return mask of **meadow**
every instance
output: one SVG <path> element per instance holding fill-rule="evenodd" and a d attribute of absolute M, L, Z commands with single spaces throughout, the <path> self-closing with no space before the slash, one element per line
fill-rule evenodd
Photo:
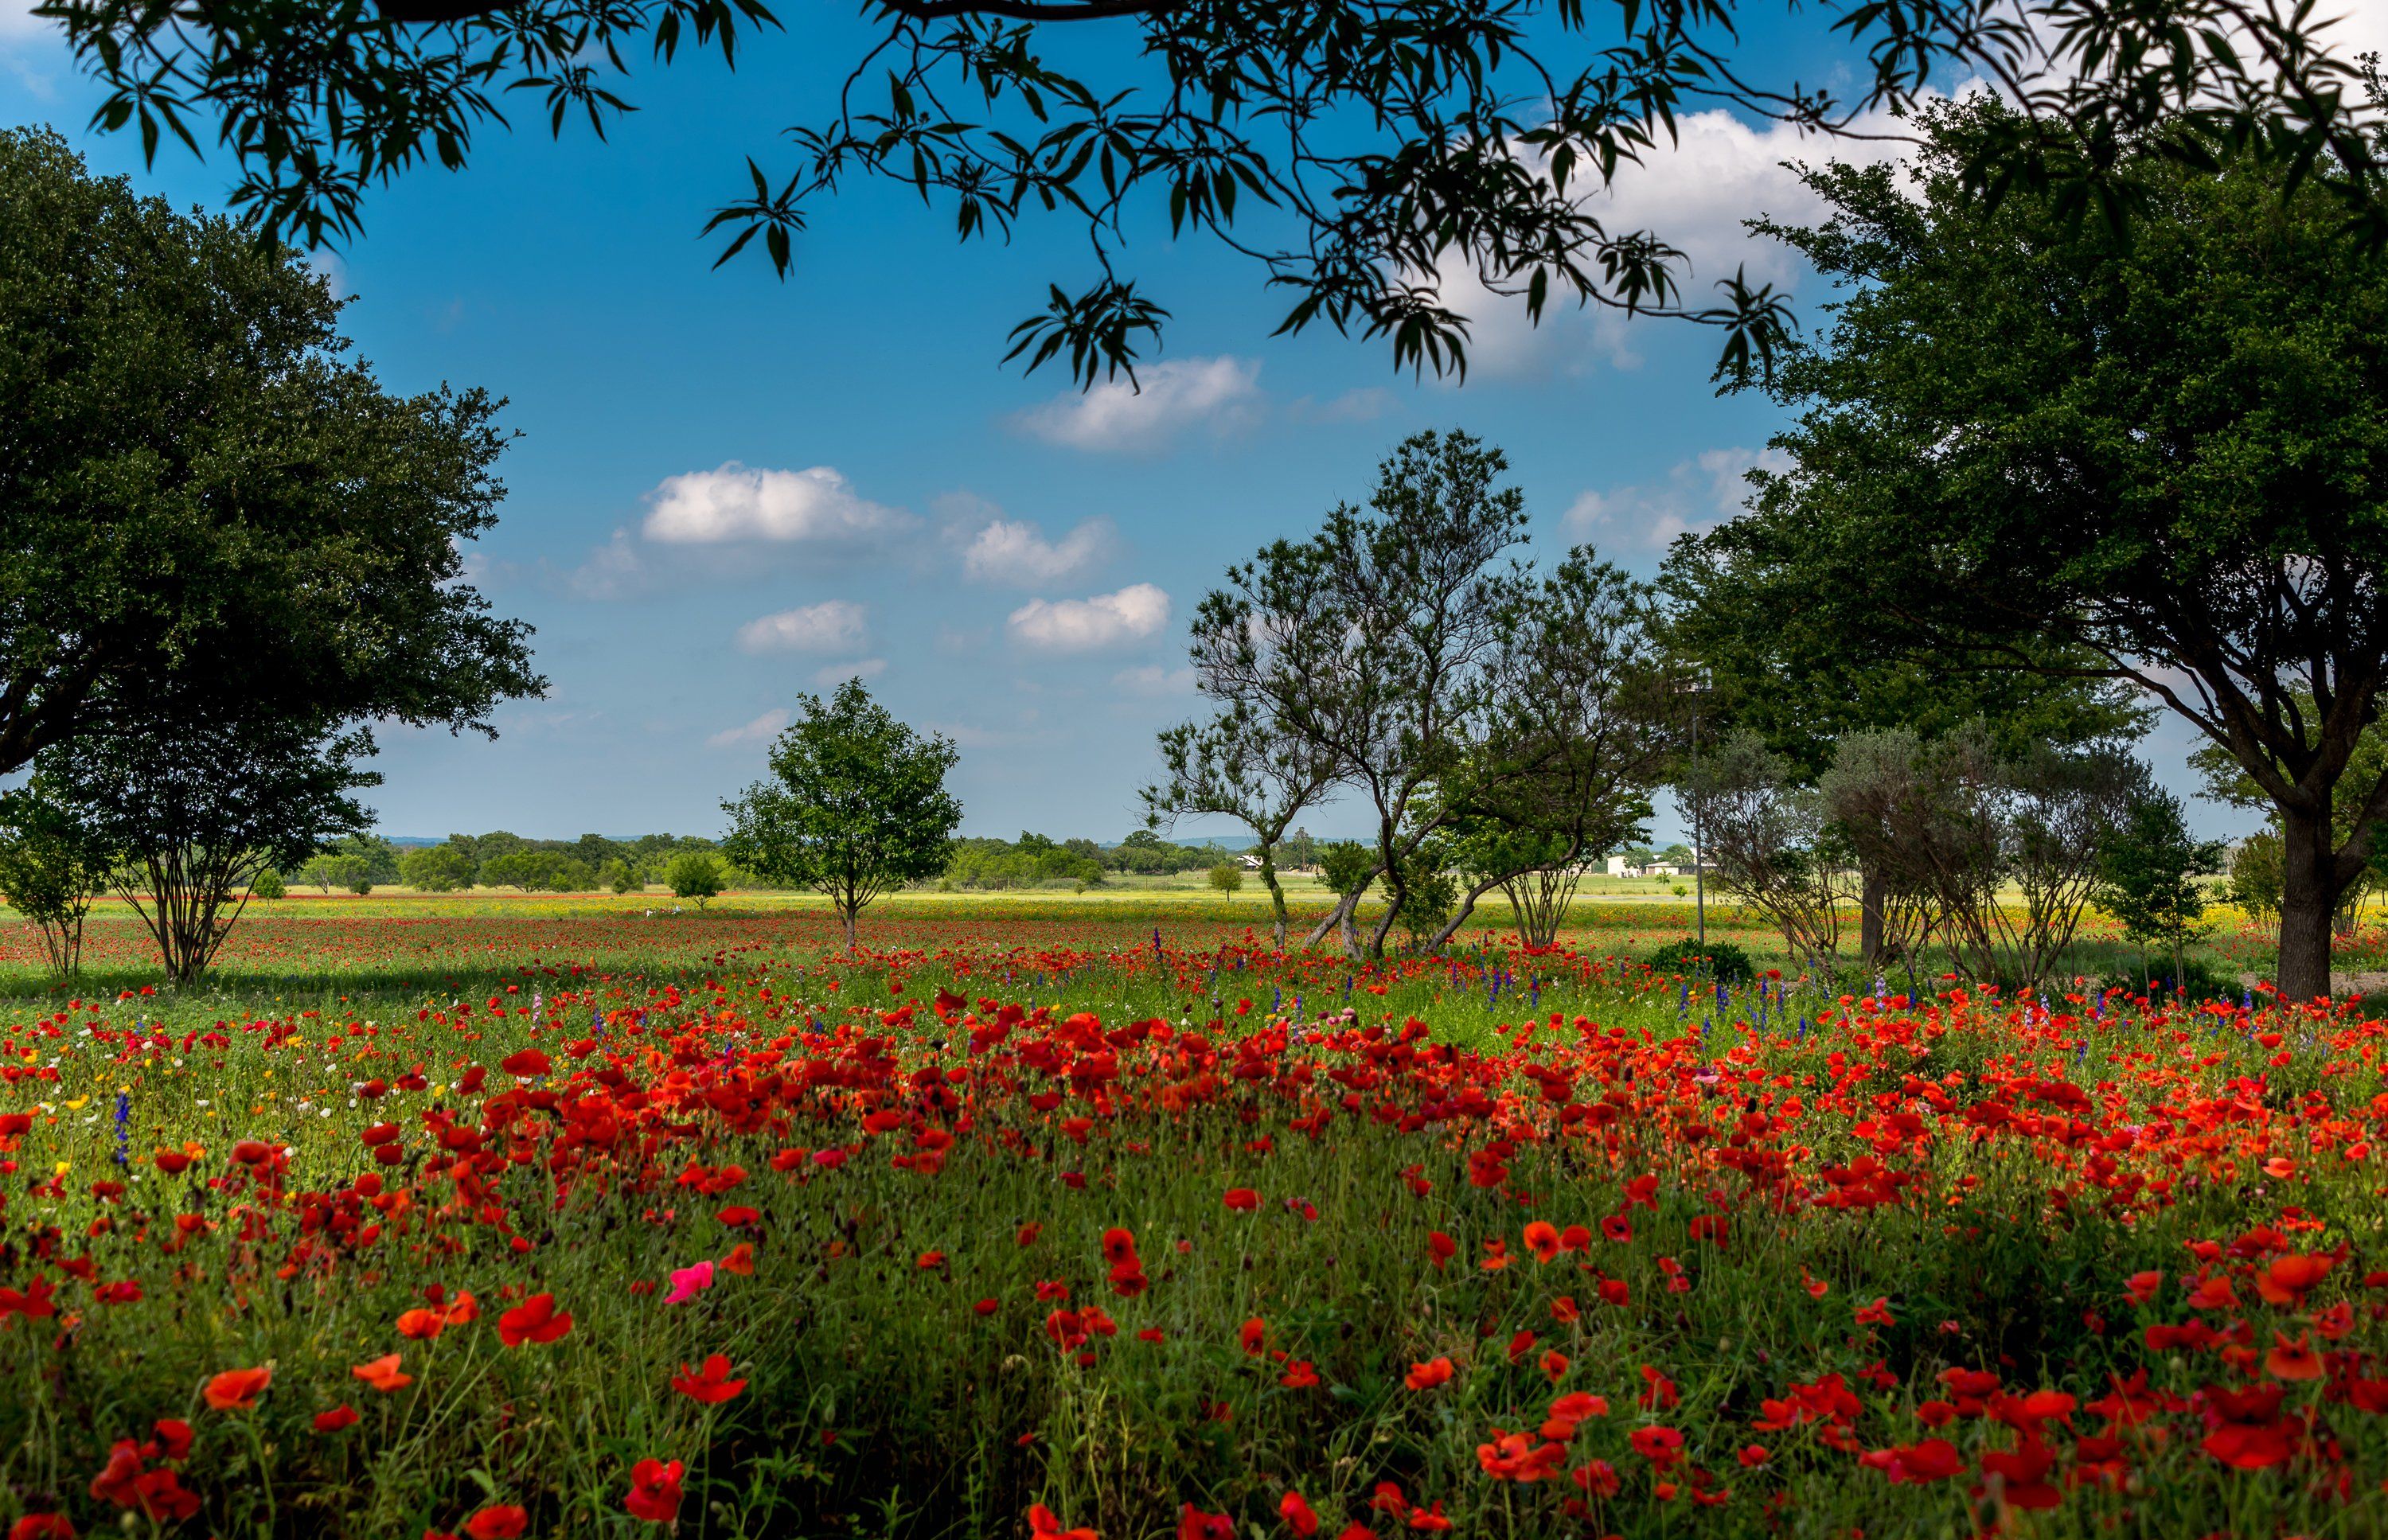
<path fill-rule="evenodd" d="M 251 910 L 208 989 L 162 991 L 134 927 L 104 908 L 79 982 L 45 985 L 10 924 L 0 1079 L 0 1516 L 16 1540 L 102 1531 L 248 1535 L 1338 1536 L 2378 1535 L 2388 1533 L 2388 1285 L 2380 1021 L 2361 1006 L 2155 998 L 2092 982 L 2019 1000 L 1931 977 L 1872 989 L 1768 974 L 1727 989 L 1634 960 L 1690 927 L 1687 904 L 1592 901 L 1555 952 L 1523 954 L 1491 913 L 1452 955 L 1364 965 L 1270 952 L 1254 899 L 905 896 L 868 915 L 862 953 L 840 955 L 829 915 L 802 900 L 740 895 L 675 914 L 667 897 L 292 899 Z M 1711 934 L 1764 949 L 1746 917 L 1712 910 Z M 2260 945 L 2225 933 L 2218 965 Z"/>

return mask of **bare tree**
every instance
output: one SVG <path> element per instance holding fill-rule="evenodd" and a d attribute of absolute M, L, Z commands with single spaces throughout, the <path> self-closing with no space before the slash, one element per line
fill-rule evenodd
<path fill-rule="evenodd" d="M 1704 862 L 1713 857 L 1717 883 L 1734 899 L 1768 915 L 1783 936 L 1786 948 L 1810 973 L 1829 978 L 1837 965 L 1846 903 L 1857 896 L 1857 873 L 1847 844 L 1836 837 L 1824 799 L 1819 792 L 1795 785 L 1791 767 L 1752 731 L 1731 733 L 1680 787 L 1702 833 Z"/>
<path fill-rule="evenodd" d="M 1271 898 L 1274 945 L 1285 947 L 1289 915 L 1275 862 L 1275 853 L 1297 814 L 1316 802 L 1338 779 L 1339 764 L 1330 750 L 1308 738 L 1274 733 L 1247 701 L 1235 701 L 1211 722 L 1183 724 L 1159 735 L 1165 778 L 1140 790 L 1148 826 L 1166 833 L 1184 816 L 1207 814 L 1235 817 L 1253 832 L 1261 878 Z"/>

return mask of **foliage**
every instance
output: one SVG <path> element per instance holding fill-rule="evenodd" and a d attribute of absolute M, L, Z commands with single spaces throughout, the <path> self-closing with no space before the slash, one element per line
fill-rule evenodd
<path fill-rule="evenodd" d="M 275 902 L 287 896 L 287 889 L 285 880 L 278 871 L 269 866 L 260 869 L 250 883 L 250 893 L 253 898 Z"/>
<path fill-rule="evenodd" d="M 1655 973 L 1706 977 L 1726 983 L 1738 982 L 1753 978 L 1756 971 L 1746 950 L 1730 941 L 1712 940 L 1704 945 L 1691 936 L 1653 950 L 1643 961 Z"/>
<path fill-rule="evenodd" d="M 124 178 L 93 178 L 54 133 L 0 130 L 0 447 L 8 509 L 0 562 L 0 774 L 89 736 L 142 732 L 160 699 L 204 715 L 248 714 L 326 723 L 387 722 L 484 730 L 498 701 L 540 691 L 522 623 L 497 618 L 464 574 L 472 541 L 493 524 L 503 490 L 493 471 L 508 435 L 494 423 L 499 405 L 478 390 L 388 394 L 334 330 L 341 304 L 298 253 L 229 221 L 178 214 L 162 200 L 137 198 Z"/>
<path fill-rule="evenodd" d="M 65 978 L 79 972 L 85 919 L 95 900 L 108 888 L 117 852 L 85 827 L 60 800 L 60 789 L 49 776 L 35 776 L 28 786 L 0 795 L 0 887 L 11 906 L 37 928 L 52 972 Z"/>
<path fill-rule="evenodd" d="M 1243 886 L 1243 872 L 1240 865 L 1233 861 L 1222 861 L 1210 867 L 1206 875 L 1206 881 L 1211 888 L 1226 898 L 1232 898 Z"/>
<path fill-rule="evenodd" d="M 196 712 L 166 709 L 141 732 L 125 731 L 45 751 L 37 770 L 89 839 L 117 856 L 111 882 L 148 928 L 168 975 L 176 984 L 190 985 L 203 974 L 244 910 L 260 871 L 298 866 L 328 841 L 369 828 L 371 816 L 351 793 L 379 783 L 379 776 L 356 766 L 371 747 L 362 735 L 267 715 L 213 720 Z"/>
<path fill-rule="evenodd" d="M 725 875 L 720 859 L 707 852 L 689 851 L 673 857 L 663 873 L 664 882 L 677 898 L 694 902 L 701 912 L 708 900 L 721 892 L 725 883 Z"/>
<path fill-rule="evenodd" d="M 433 845 L 411 847 L 399 853 L 399 878 L 407 886 L 422 892 L 439 893 L 454 891 L 474 887 L 480 874 L 476 864 L 451 841 Z"/>
<path fill-rule="evenodd" d="M 1163 729 L 1159 740 L 1164 777 L 1139 791 L 1150 827 L 1172 827 L 1183 816 L 1208 814 L 1235 817 L 1253 831 L 1261 880 L 1270 895 L 1274 942 L 1281 948 L 1288 933 L 1288 911 L 1276 864 L 1277 850 L 1293 818 L 1326 794 L 1337 778 L 1339 764 L 1332 751 L 1315 740 L 1274 733 L 1247 701 L 1234 701 L 1210 720 Z"/>
<path fill-rule="evenodd" d="M 618 895 L 628 893 L 639 885 L 639 880 L 627 860 L 617 856 L 610 858 L 598 869 L 596 875 L 599 884 Z"/>
<path fill-rule="evenodd" d="M 921 737 L 873 701 L 859 679 L 848 678 L 828 701 L 808 693 L 799 697 L 799 717 L 776 740 L 768 761 L 775 782 L 756 782 L 738 800 L 722 803 L 732 828 L 722 848 L 730 859 L 768 877 L 821 891 L 831 899 L 853 948 L 857 914 L 886 890 L 935 876 L 947 865 L 962 807 L 944 784 L 958 757 L 952 743 L 939 736 Z"/>
<path fill-rule="evenodd" d="M 1680 790 L 1701 832 L 1717 883 L 1729 896 L 1768 915 L 1783 935 L 1785 947 L 1802 968 L 1818 977 L 1831 977 L 1836 969 L 1844 904 L 1853 896 L 1849 847 L 1837 835 L 1823 794 L 1794 785 L 1792 765 L 1750 730 L 1735 730 L 1685 773 Z"/>
<path fill-rule="evenodd" d="M 783 275 L 819 206 L 858 181 L 884 179 L 913 191 L 965 238 L 1004 238 L 1040 211 L 1075 225 L 1090 244 L 1091 281 L 1014 328 L 1013 356 L 1066 359 L 1080 380 L 1132 370 L 1168 312 L 1122 272 L 1131 228 L 1209 236 L 1288 294 L 1285 332 L 1319 322 L 1390 340 L 1396 364 L 1464 368 L 1466 321 L 1448 307 L 1442 288 L 1463 276 L 1538 318 L 1552 300 L 1690 317 L 1726 328 L 1723 368 L 1761 370 L 1785 332 L 1780 299 L 1734 274 L 1716 306 L 1693 309 L 1668 232 L 1627 229 L 1608 219 L 1610 179 L 1670 143 L 1681 113 L 1718 106 L 1821 134 L 1880 134 L 1881 117 L 1954 80 L 1980 79 L 2030 109 L 1962 163 L 1964 184 L 1988 196 L 2027 188 L 2075 218 L 2124 228 L 2157 193 L 2166 167 L 2204 154 L 2204 135 L 2252 146 L 2306 175 L 2374 246 L 2383 227 L 2364 93 L 2315 12 L 2192 0 L 2150 11 L 2064 0 L 1863 7 L 1825 20 L 1794 6 L 1789 60 L 1846 50 L 1848 92 L 1820 90 L 1745 44 L 1743 6 L 1556 6 L 1505 0 L 1460 12 L 1387 0 L 1237 0 L 1196 7 L 1143 0 L 876 0 L 799 110 L 786 160 L 747 161 L 741 189 L 705 226 L 728 233 L 717 266 L 756 241 Z M 552 133 L 581 121 L 598 134 L 628 110 L 628 56 L 713 52 L 730 66 L 787 12 L 776 0 L 670 0 L 632 7 L 590 0 L 396 0 L 329 13 L 262 0 L 178 9 L 134 0 L 44 0 L 105 91 L 100 128 L 139 127 L 146 156 L 170 133 L 194 148 L 210 131 L 241 167 L 235 202 L 306 246 L 360 230 L 365 189 L 422 163 L 462 167 L 516 92 L 533 95 Z M 2094 160 L 2063 153 L 2077 141 L 2100 146 Z"/>
<path fill-rule="evenodd" d="M 2259 920 L 2276 919 L 2280 906 L 2282 843 L 2277 833 L 2266 828 L 2245 838 L 2229 855 L 2228 865 L 2229 899 L 2251 917 Z"/>
<path fill-rule="evenodd" d="M 1772 578 L 1773 601 L 1819 618 L 1819 633 L 1855 651 L 1942 661 L 1952 669 L 2077 670 L 2063 655 L 2087 650 L 2095 674 L 2141 688 L 2230 751 L 2278 809 L 2284 842 L 2280 982 L 2300 996 L 2328 990 L 2331 908 L 2369 866 L 2371 821 L 2388 808 L 2388 774 L 2350 783 L 2356 833 L 2331 838 L 2340 786 L 2388 676 L 2388 513 L 2369 491 L 2388 473 L 2388 267 L 2349 247 L 2343 207 L 2321 186 L 2346 169 L 2322 163 L 2300 184 L 2233 141 L 2216 141 L 2148 176 L 2145 211 L 2128 242 L 2054 192 L 2018 184 L 1985 217 L 1970 172 L 1980 148 L 2026 131 L 2013 113 L 1985 98 L 1926 112 L 1930 142 L 1912 177 L 1887 165 L 1807 172 L 1831 214 L 1807 230 L 1762 222 L 1846 289 L 1830 328 L 1788 356 L 1773 387 L 1800 421 L 1777 441 L 1793 468 L 1760 480 L 1756 512 L 1700 539 Z M 2094 142 L 2051 155 L 2088 169 L 2119 146 Z"/>
<path fill-rule="evenodd" d="M 2100 852 L 2092 903 L 2120 923 L 2128 939 L 2163 948 L 2172 953 L 2173 978 L 2179 978 L 2182 946 L 2197 933 L 2207 905 L 2197 877 L 2221 866 L 2222 844 L 2197 840 L 2190 833 L 2180 800 L 2159 788 L 2150 788 L 2129 804 L 2124 822 Z"/>
<path fill-rule="evenodd" d="M 1500 484 L 1506 458 L 1466 434 L 1425 432 L 1405 439 L 1382 463 L 1366 510 L 1339 503 L 1309 541 L 1274 541 L 1200 601 L 1193 625 L 1193 663 L 1199 688 L 1212 699 L 1246 710 L 1270 732 L 1333 764 L 1338 781 L 1363 795 L 1376 825 L 1377 861 L 1390 904 L 1366 945 L 1378 956 L 1407 885 L 1404 861 L 1450 820 L 1454 804 L 1434 799 L 1434 788 L 1489 731 L 1492 701 L 1488 667 L 1530 589 L 1528 574 L 1511 554 L 1528 537 L 1522 493 Z"/>

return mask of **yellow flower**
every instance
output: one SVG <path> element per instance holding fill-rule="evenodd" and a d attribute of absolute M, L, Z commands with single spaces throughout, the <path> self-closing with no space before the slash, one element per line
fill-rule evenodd
<path fill-rule="evenodd" d="M 70 1110 L 79 1110 L 88 1104 L 90 1098 L 87 1094 L 83 1096 L 69 1100 L 62 1104 Z"/>

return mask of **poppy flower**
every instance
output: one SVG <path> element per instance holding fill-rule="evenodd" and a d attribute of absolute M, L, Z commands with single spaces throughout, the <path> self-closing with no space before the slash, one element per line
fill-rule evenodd
<path fill-rule="evenodd" d="M 1104 1231 L 1100 1240 L 1101 1254 L 1106 1264 L 1114 1268 L 1137 1263 L 1137 1255 L 1135 1239 L 1132 1231 L 1123 1227 L 1111 1227 Z"/>
<path fill-rule="evenodd" d="M 1175 1540 L 1235 1540 L 1236 1532 L 1232 1519 L 1228 1515 L 1206 1513 L 1196 1508 L 1189 1503 L 1182 1503 Z"/>
<path fill-rule="evenodd" d="M 352 1368 L 352 1377 L 365 1383 L 380 1393 L 390 1394 L 413 1382 L 413 1377 L 400 1371 L 400 1355 L 394 1353 Z"/>
<path fill-rule="evenodd" d="M 1286 1370 L 1279 1378 L 1279 1384 L 1290 1389 L 1302 1389 L 1313 1387 L 1321 1382 L 1313 1364 L 1310 1360 L 1292 1360 L 1287 1367 Z"/>
<path fill-rule="evenodd" d="M 1855 1313 L 1857 1323 L 1889 1327 L 1895 1324 L 1887 1305 L 1886 1296 L 1877 1296 L 1874 1301 L 1859 1307 Z"/>
<path fill-rule="evenodd" d="M 1556 1227 L 1546 1221 L 1535 1220 L 1525 1226 L 1522 1238 L 1527 1250 L 1531 1253 L 1539 1263 L 1546 1264 L 1556 1259 L 1561 1250 L 1560 1234 Z"/>
<path fill-rule="evenodd" d="M 1429 1257 L 1434 1267 L 1440 1271 L 1457 1252 L 1457 1244 L 1452 1237 L 1440 1231 L 1430 1231 L 1428 1241 Z"/>
<path fill-rule="evenodd" d="M 1404 1378 L 1405 1386 L 1414 1391 L 1423 1391 L 1438 1387 L 1449 1382 L 1453 1375 L 1454 1366 L 1448 1357 L 1439 1357 L 1426 1362 L 1413 1364 Z"/>
<path fill-rule="evenodd" d="M 400 1334 L 411 1339 L 426 1341 L 436 1339 L 449 1324 L 443 1312 L 430 1308 L 417 1307 L 403 1312 L 397 1318 L 396 1328 Z"/>
<path fill-rule="evenodd" d="M 2267 1351 L 2265 1359 L 2266 1371 L 2276 1379 L 2292 1382 L 2314 1381 L 2323 1378 L 2324 1365 L 2310 1344 L 2310 1333 L 2303 1333 L 2292 1344 L 2283 1334 L 2274 1332 L 2275 1345 Z"/>
<path fill-rule="evenodd" d="M 474 1513 L 465 1522 L 464 1533 L 474 1540 L 519 1540 L 527 1527 L 527 1510 L 518 1505 L 502 1504 L 486 1507 Z"/>
<path fill-rule="evenodd" d="M 1250 1212 L 1257 1209 L 1260 1202 L 1259 1194 L 1252 1189 L 1241 1187 L 1228 1189 L 1224 1195 L 1224 1203 L 1228 1209 L 1239 1212 Z"/>
<path fill-rule="evenodd" d="M 716 1264 L 708 1259 L 701 1261 L 689 1268 L 672 1270 L 671 1288 L 661 1302 L 667 1306 L 685 1303 L 698 1293 L 713 1287 Z"/>
<path fill-rule="evenodd" d="M 153 1423 L 153 1431 L 163 1458 L 171 1461 L 181 1461 L 188 1457 L 196 1433 L 188 1422 L 176 1419 L 164 1419 Z"/>
<path fill-rule="evenodd" d="M 557 1313 L 553 1294 L 542 1292 L 528 1297 L 516 1306 L 502 1313 L 499 1319 L 499 1330 L 502 1342 L 506 1347 L 515 1347 L 527 1343 L 552 1344 L 572 1331 L 574 1317 L 568 1313 Z"/>
<path fill-rule="evenodd" d="M 1082 1527 L 1065 1529 L 1057 1516 L 1042 1504 L 1031 1506 L 1027 1512 L 1031 1535 L 1040 1540 L 1049 1537 L 1059 1540 L 1099 1540 L 1098 1533 L 1089 1528 Z"/>
<path fill-rule="evenodd" d="M 75 1533 L 70 1522 L 64 1515 L 52 1512 L 29 1512 L 19 1518 L 9 1530 L 8 1540 L 74 1540 Z"/>
<path fill-rule="evenodd" d="M 725 1403 L 740 1395 L 747 1383 L 746 1380 L 728 1378 L 731 1364 L 726 1356 L 716 1354 L 706 1357 L 701 1372 L 683 1363 L 681 1373 L 671 1380 L 673 1388 L 693 1400 L 708 1406 Z"/>
<path fill-rule="evenodd" d="M 2128 1294 L 2133 1304 L 2144 1306 L 2153 1299 L 2161 1286 L 2165 1276 L 2161 1270 L 2149 1269 L 2134 1273 L 2127 1281 Z"/>
<path fill-rule="evenodd" d="M 1257 1356 L 1262 1350 L 1265 1338 L 1265 1324 L 1262 1319 L 1256 1317 L 1246 1319 L 1239 1328 L 1238 1339 L 1243 1352 L 1248 1356 Z"/>
<path fill-rule="evenodd" d="M 755 1269 L 755 1251 L 752 1242 L 741 1241 L 718 1263 L 721 1269 L 741 1277 L 752 1277 Z"/>
<path fill-rule="evenodd" d="M 245 1410 L 253 1408 L 258 1398 L 270 1385 L 273 1371 L 271 1366 L 228 1370 L 211 1376 L 204 1388 L 203 1396 L 208 1406 L 217 1410 Z"/>
<path fill-rule="evenodd" d="M 552 1068 L 552 1061 L 549 1055 L 539 1049 L 527 1047 L 506 1056 L 501 1063 L 501 1068 L 508 1074 L 521 1078 L 530 1078 L 549 1074 Z"/>
<path fill-rule="evenodd" d="M 362 1419 L 350 1405 L 344 1403 L 329 1410 L 316 1414 L 312 1420 L 313 1431 L 324 1434 L 336 1433 L 352 1426 Z"/>
<path fill-rule="evenodd" d="M 684 1470 L 683 1461 L 660 1462 L 652 1458 L 641 1459 L 630 1471 L 631 1489 L 625 1498 L 624 1508 L 634 1517 L 654 1523 L 669 1523 L 678 1518 L 682 1499 L 680 1482 Z"/>
<path fill-rule="evenodd" d="M 1278 1511 L 1286 1525 L 1302 1540 L 1315 1535 L 1320 1526 L 1320 1520 L 1304 1499 L 1296 1492 L 1289 1490 L 1281 1496 Z"/>

